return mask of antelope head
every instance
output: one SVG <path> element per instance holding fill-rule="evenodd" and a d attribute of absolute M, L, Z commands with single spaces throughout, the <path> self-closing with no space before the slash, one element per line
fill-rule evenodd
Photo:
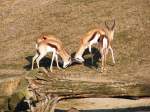
<path fill-rule="evenodd" d="M 63 68 L 67 68 L 68 66 L 72 64 L 72 58 L 70 56 L 65 60 L 64 60 L 63 64 Z"/>
<path fill-rule="evenodd" d="M 107 32 L 106 33 L 110 41 L 112 41 L 114 36 L 115 23 L 115 20 L 113 20 L 113 23 L 111 27 L 109 27 L 111 26 L 107 24 L 109 23 L 105 21 L 105 25 L 107 29 Z"/>

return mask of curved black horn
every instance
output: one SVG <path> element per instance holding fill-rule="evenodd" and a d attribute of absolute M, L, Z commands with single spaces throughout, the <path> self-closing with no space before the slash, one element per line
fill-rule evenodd
<path fill-rule="evenodd" d="M 113 20 L 113 24 L 111 30 L 113 30 L 115 26 L 116 23 L 115 20 Z"/>
<path fill-rule="evenodd" d="M 108 30 L 110 30 L 110 29 L 106 21 L 105 20 L 105 25 Z"/>

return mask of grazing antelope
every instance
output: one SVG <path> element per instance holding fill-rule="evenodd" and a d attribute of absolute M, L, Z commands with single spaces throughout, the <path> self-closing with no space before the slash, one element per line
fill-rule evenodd
<path fill-rule="evenodd" d="M 58 61 L 58 55 L 62 58 L 63 64 L 63 68 L 65 68 L 72 63 L 71 58 L 71 57 L 66 51 L 63 46 L 61 41 L 54 36 L 52 35 L 50 35 L 46 36 L 42 36 L 37 39 L 36 44 L 36 48 L 37 50 L 35 55 L 32 60 L 32 70 L 34 65 L 35 59 L 38 67 L 39 69 L 39 61 L 45 56 L 46 56 L 47 53 L 52 52 L 52 58 L 50 67 L 51 73 L 52 71 L 52 67 L 54 59 L 56 60 L 57 67 L 60 69 Z"/>
<path fill-rule="evenodd" d="M 112 60 L 115 65 L 115 62 L 113 50 L 112 47 L 111 47 L 114 34 L 115 21 L 114 19 L 112 27 L 110 28 L 107 23 L 106 21 L 105 24 L 106 28 L 104 29 L 100 28 L 94 29 L 85 34 L 80 40 L 80 46 L 78 50 L 75 55 L 75 60 L 77 60 L 77 61 L 82 63 L 83 61 L 84 63 L 84 60 L 82 56 L 86 48 L 87 49 L 88 47 L 90 54 L 91 52 L 91 56 L 92 54 L 91 46 L 94 44 L 98 44 L 100 48 L 101 45 L 101 47 L 104 46 L 106 47 L 107 46 L 103 44 L 107 44 L 108 45 L 108 49 L 109 49 L 112 55 Z M 93 55 L 92 57 L 92 64 L 93 62 Z M 104 48 L 102 48 L 106 50 L 107 53 L 108 51 Z M 103 49 L 102 52 L 100 49 L 101 53 L 102 53 Z M 104 54 L 100 54 L 102 55 Z"/>

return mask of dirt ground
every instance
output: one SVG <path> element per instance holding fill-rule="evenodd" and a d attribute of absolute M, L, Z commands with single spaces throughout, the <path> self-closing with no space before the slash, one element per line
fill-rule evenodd
<path fill-rule="evenodd" d="M 86 60 L 84 64 L 78 65 L 74 65 L 62 70 L 58 70 L 55 66 L 54 68 L 54 72 L 80 74 L 82 77 L 88 75 L 96 77 L 95 79 L 103 80 L 107 81 L 114 80 L 121 81 L 119 80 L 138 81 L 149 84 L 150 76 L 150 36 L 149 32 L 150 28 L 150 1 L 148 0 L 93 0 L 29 0 L 31 1 L 23 0 L 1 0 L 0 5 L 0 74 L 7 74 L 7 72 L 13 71 L 13 75 L 16 71 L 16 74 L 24 72 L 29 72 L 31 67 L 31 60 L 35 53 L 35 42 L 36 38 L 42 34 L 53 34 L 57 36 L 63 43 L 66 49 L 70 54 L 74 54 L 78 50 L 79 44 L 79 40 L 82 35 L 93 28 L 104 27 L 104 22 L 107 20 L 116 19 L 116 26 L 114 39 L 113 44 L 114 53 L 115 53 L 116 64 L 113 67 L 110 56 L 108 58 L 107 65 L 107 70 L 105 73 L 101 73 L 96 69 L 100 67 L 100 63 L 96 58 L 92 66 L 90 62 L 91 58 L 88 52 L 84 57 Z M 40 65 L 48 68 L 50 64 L 50 54 L 48 57 L 43 59 Z M 95 55 L 99 54 L 95 46 L 94 53 Z"/>
<path fill-rule="evenodd" d="M 0 70 L 5 70 L 12 69 L 17 71 L 21 69 L 25 71 L 30 69 L 30 65 L 32 57 L 35 53 L 35 41 L 37 37 L 43 33 L 46 34 L 54 34 L 63 41 L 65 47 L 70 54 L 72 54 L 76 52 L 79 46 L 79 40 L 82 35 L 91 29 L 96 28 L 101 26 L 104 27 L 104 21 L 114 19 L 116 20 L 116 27 L 114 40 L 113 45 L 114 50 L 115 54 L 116 64 L 117 65 L 113 66 L 109 55 L 108 66 L 108 70 L 105 74 L 100 74 L 96 69 L 100 67 L 100 63 L 95 60 L 94 66 L 91 66 L 90 61 L 90 57 L 88 54 L 84 56 L 86 60 L 85 64 L 72 66 L 64 70 L 66 72 L 72 72 L 84 74 L 91 74 L 100 75 L 103 77 L 108 77 L 108 79 L 118 79 L 137 80 L 149 80 L 150 69 L 150 52 L 149 47 L 150 37 L 149 33 L 150 25 L 150 12 L 149 8 L 150 4 L 149 0 L 123 0 L 125 1 L 118 0 L 114 2 L 113 0 L 101 0 L 103 1 L 95 0 L 72 0 L 74 1 L 66 0 L 33 0 L 29 1 L 23 0 L 2 0 L 0 6 L 0 64 Z M 46 59 L 42 61 L 41 66 L 47 67 L 51 64 L 47 57 Z M 94 48 L 95 54 L 99 52 Z M 55 71 L 59 71 L 56 68 Z"/>

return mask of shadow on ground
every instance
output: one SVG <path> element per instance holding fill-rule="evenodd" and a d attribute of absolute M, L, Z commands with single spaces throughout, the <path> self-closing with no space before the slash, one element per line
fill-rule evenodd
<path fill-rule="evenodd" d="M 150 112 L 150 106 L 142 106 L 140 107 L 126 108 L 112 109 L 102 109 L 88 110 L 80 110 L 80 112 Z M 56 109 L 55 112 L 65 112 L 67 111 L 63 110 Z"/>
<path fill-rule="evenodd" d="M 86 49 L 83 55 L 83 57 L 85 57 L 84 67 L 85 66 L 86 66 L 90 68 L 94 67 L 97 68 L 98 68 L 98 64 L 96 63 L 100 60 L 99 59 L 101 56 L 99 52 L 96 48 L 92 48 L 93 60 L 93 65 L 92 63 L 91 59 L 92 61 L 92 56 L 91 56 L 88 49 Z M 49 68 L 51 63 L 51 57 L 44 57 L 40 62 L 40 67 L 42 67 Z M 24 58 L 28 61 L 29 64 L 25 65 L 24 68 L 24 69 L 29 70 L 31 69 L 32 60 L 33 56 L 28 56 Z M 75 52 L 71 54 L 71 57 L 74 57 L 75 56 Z M 35 61 L 34 66 L 35 69 L 37 66 Z M 70 66 L 73 66 L 77 64 L 78 63 L 74 63 Z M 53 66 L 56 66 L 56 64 L 54 60 Z M 86 55 L 90 55 L 87 59 L 86 56 Z M 60 63 L 59 65 L 61 65 Z"/>
<path fill-rule="evenodd" d="M 97 62 L 98 62 L 101 57 L 100 53 L 99 53 L 98 49 L 94 48 L 92 48 L 92 54 L 92 55 L 88 52 L 90 51 L 87 49 L 85 51 L 83 55 L 83 57 L 85 57 L 84 67 L 85 66 L 86 66 L 90 68 L 94 67 L 97 68 L 99 67 L 97 66 L 99 66 Z M 87 59 L 86 56 L 86 55 L 90 55 Z M 93 64 L 92 63 L 92 56 L 93 55 Z"/>
<path fill-rule="evenodd" d="M 45 57 L 41 60 L 40 61 L 40 67 L 45 67 L 43 68 L 49 69 L 51 62 L 51 58 L 47 57 Z M 25 65 L 24 68 L 26 70 L 31 70 L 31 68 L 32 60 L 33 56 L 27 56 L 25 59 L 27 60 L 29 64 Z M 34 64 L 34 68 L 37 68 L 36 61 Z M 56 64 L 54 60 L 53 66 L 56 66 Z M 59 64 L 60 66 L 62 65 L 60 64 Z"/>

